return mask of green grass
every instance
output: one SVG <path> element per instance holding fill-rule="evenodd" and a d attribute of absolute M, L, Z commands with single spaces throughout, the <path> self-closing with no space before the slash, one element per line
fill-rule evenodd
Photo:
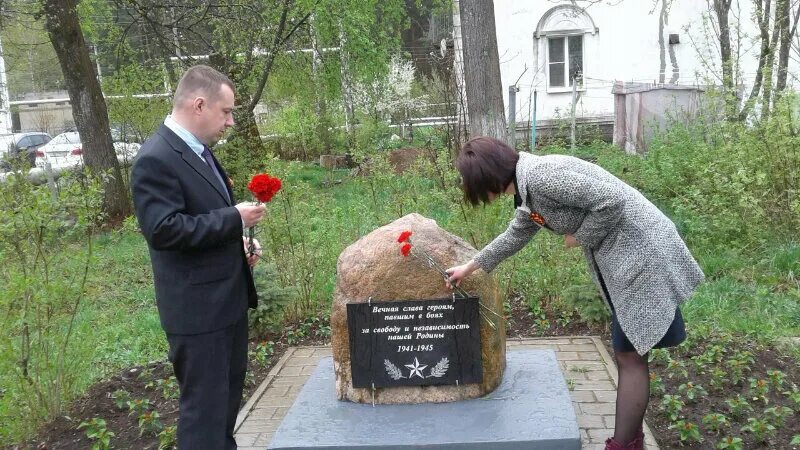
<path fill-rule="evenodd" d="M 127 230 L 120 233 L 106 234 L 99 239 L 100 248 L 96 260 L 96 271 L 90 279 L 88 292 L 90 301 L 85 309 L 85 322 L 100 332 L 97 341 L 97 357 L 99 361 L 114 363 L 107 366 L 113 371 L 126 366 L 164 357 L 167 347 L 165 337 L 159 322 L 155 302 L 150 263 L 145 241 L 138 232 Z"/>
<path fill-rule="evenodd" d="M 724 277 L 717 280 L 710 281 L 700 286 L 694 297 L 682 307 L 687 322 L 706 325 L 717 330 L 747 335 L 759 341 L 771 342 L 780 337 L 800 335 L 800 303 L 797 298 L 785 293 L 770 292 L 769 287 L 755 283 L 737 280 L 730 277 Z"/>

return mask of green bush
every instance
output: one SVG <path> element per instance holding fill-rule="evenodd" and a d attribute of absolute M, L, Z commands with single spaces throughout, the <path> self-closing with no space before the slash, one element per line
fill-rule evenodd
<path fill-rule="evenodd" d="M 93 256 L 94 229 L 101 219 L 100 208 L 102 197 L 99 178 L 76 173 L 61 179 L 58 192 L 52 190 L 46 185 L 36 186 L 16 172 L 0 183 L 0 253 L 3 263 L 0 273 L 0 327 L 4 331 L 0 338 L 0 384 L 10 391 L 0 399 L 0 416 L 7 414 L 8 405 L 14 404 L 14 412 L 37 424 L 54 417 L 63 410 L 65 403 L 77 390 L 79 372 L 85 365 L 89 349 L 74 337 L 82 305 L 86 300 L 86 283 Z M 7 424 L 6 417 L 0 417 Z"/>
<path fill-rule="evenodd" d="M 800 163 L 800 143 L 790 105 L 794 102 L 793 97 L 785 97 L 768 119 L 753 126 L 737 123 L 720 122 L 707 125 L 701 120 L 691 122 L 687 125 L 675 123 L 664 133 L 656 138 L 638 173 L 633 173 L 634 180 L 655 202 L 663 206 L 674 216 L 682 231 L 693 240 L 711 248 L 724 249 L 733 245 L 744 247 L 769 240 L 773 236 L 787 236 L 800 226 L 800 180 L 795 173 Z"/>

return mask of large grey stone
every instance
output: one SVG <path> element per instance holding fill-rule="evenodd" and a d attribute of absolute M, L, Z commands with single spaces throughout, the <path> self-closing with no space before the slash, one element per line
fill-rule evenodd
<path fill-rule="evenodd" d="M 323 358 L 304 386 L 276 432 L 268 448 L 277 450 L 302 449 L 324 449 L 328 450 L 361 449 L 403 450 L 410 449 L 491 449 L 495 450 L 528 449 L 580 449 L 581 445 L 578 425 L 567 387 L 552 350 L 508 350 L 507 367 L 500 385 L 494 392 L 481 398 L 446 403 L 371 405 L 336 400 L 332 358 Z"/>
<path fill-rule="evenodd" d="M 451 297 L 452 293 L 446 286 L 441 275 L 421 259 L 414 256 L 417 249 L 425 251 L 445 269 L 469 261 L 477 252 L 469 243 L 439 227 L 435 221 L 415 213 L 411 213 L 371 232 L 346 248 L 338 258 L 336 283 L 330 317 L 332 354 L 334 363 L 336 393 L 339 399 L 346 399 L 353 402 L 382 404 L 437 403 L 477 398 L 492 392 L 500 383 L 505 365 L 506 338 L 502 296 L 493 277 L 481 270 L 476 271 L 461 284 L 465 291 L 481 299 L 480 318 L 482 383 L 423 387 L 415 386 L 400 386 L 379 388 L 374 392 L 366 388 L 355 388 L 352 383 L 350 339 L 347 317 L 347 305 L 354 303 L 378 303 L 386 301 L 438 299 Z M 402 257 L 397 240 L 402 231 L 413 231 L 411 257 Z"/>

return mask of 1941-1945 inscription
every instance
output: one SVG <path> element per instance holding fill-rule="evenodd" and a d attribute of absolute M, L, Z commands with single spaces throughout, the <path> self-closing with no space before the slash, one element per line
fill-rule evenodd
<path fill-rule="evenodd" d="M 442 385 L 480 383 L 482 379 L 481 352 L 478 297 L 467 298 L 363 303 L 347 304 L 347 312 L 351 357 L 351 367 L 353 386 L 359 388 L 422 385 Z"/>

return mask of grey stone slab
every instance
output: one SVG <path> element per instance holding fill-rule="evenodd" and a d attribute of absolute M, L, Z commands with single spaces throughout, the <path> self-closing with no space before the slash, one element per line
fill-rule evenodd
<path fill-rule="evenodd" d="M 476 449 L 512 450 L 520 449 L 581 449 L 580 433 L 568 390 L 553 350 L 507 350 L 507 367 L 500 386 L 492 393 L 482 398 L 442 404 L 394 405 L 366 405 L 337 400 L 335 395 L 333 363 L 331 358 L 323 358 L 302 389 L 277 430 L 268 448 L 278 450 L 323 449 L 331 450 L 362 449 L 402 450 L 413 449 Z"/>

